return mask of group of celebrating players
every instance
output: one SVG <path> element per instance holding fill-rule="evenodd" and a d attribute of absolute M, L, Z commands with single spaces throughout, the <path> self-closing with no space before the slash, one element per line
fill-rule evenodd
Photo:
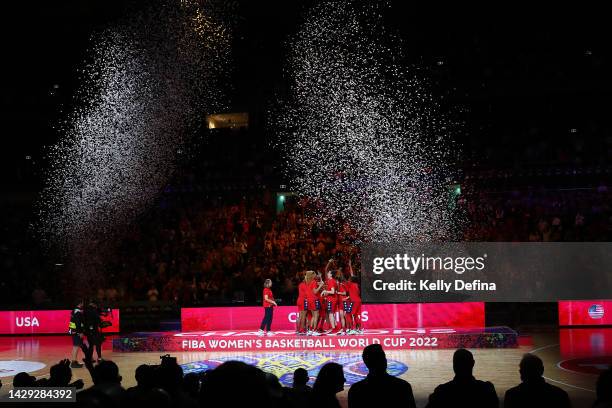
<path fill-rule="evenodd" d="M 324 334 L 335 335 L 351 335 L 363 333 L 361 322 L 361 300 L 358 279 L 353 273 L 350 260 L 348 266 L 350 276 L 347 280 L 342 270 L 335 270 L 331 268 L 334 261 L 330 260 L 325 269 L 325 277 L 313 271 L 307 271 L 298 287 L 299 292 L 297 302 L 299 313 L 297 324 L 297 335 L 319 336 Z"/>

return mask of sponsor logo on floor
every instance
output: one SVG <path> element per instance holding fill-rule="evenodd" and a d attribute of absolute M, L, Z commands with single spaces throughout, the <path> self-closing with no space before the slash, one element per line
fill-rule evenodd
<path fill-rule="evenodd" d="M 212 369 L 227 361 L 240 361 L 258 367 L 264 371 L 276 375 L 284 386 L 292 386 L 294 369 L 303 368 L 308 371 L 310 378 L 310 385 L 312 385 L 322 366 L 331 362 L 341 364 L 344 368 L 344 373 L 346 380 L 346 385 L 351 385 L 363 379 L 367 376 L 368 371 L 363 362 L 360 354 L 342 353 L 285 353 L 279 354 L 268 353 L 239 356 L 231 356 L 193 362 L 182 365 L 184 373 L 197 373 Z M 408 371 L 408 366 L 401 362 L 389 359 L 387 373 L 398 377 Z"/>

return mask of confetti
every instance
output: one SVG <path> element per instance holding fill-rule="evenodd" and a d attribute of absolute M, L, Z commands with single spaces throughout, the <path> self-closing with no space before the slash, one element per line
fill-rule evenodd
<path fill-rule="evenodd" d="M 316 203 L 315 217 L 321 223 L 349 222 L 366 240 L 378 242 L 403 239 L 413 241 L 447 240 L 452 237 L 457 222 L 449 208 L 447 180 L 452 171 L 453 144 L 446 119 L 438 111 L 438 105 L 418 76 L 418 69 L 400 65 L 401 41 L 386 30 L 382 22 L 382 12 L 386 5 L 373 2 L 363 5 L 344 0 L 323 2 L 307 10 L 303 23 L 288 43 L 288 59 L 285 71 L 289 82 L 288 95 L 272 111 L 272 126 L 278 130 L 275 146 L 283 153 L 285 173 L 293 190 Z"/>
<path fill-rule="evenodd" d="M 81 272 L 89 267 L 84 264 L 97 258 L 102 244 L 112 243 L 117 231 L 128 224 L 150 207 L 170 178 L 177 163 L 177 152 L 187 147 L 188 140 L 198 129 L 206 114 L 222 107 L 222 84 L 228 70 L 230 33 L 223 19 L 223 11 L 217 3 L 206 1 L 176 1 L 168 0 L 154 5 L 95 35 L 92 41 L 89 61 L 81 72 L 80 89 L 75 99 L 75 107 L 59 127 L 63 138 L 49 150 L 50 168 L 41 200 L 40 228 L 49 242 L 58 246 Z"/>

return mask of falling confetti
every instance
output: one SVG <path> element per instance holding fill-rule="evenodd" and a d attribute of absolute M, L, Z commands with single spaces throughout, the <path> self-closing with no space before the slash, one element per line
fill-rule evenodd
<path fill-rule="evenodd" d="M 227 72 L 230 37 L 218 7 L 210 1 L 168 1 L 154 5 L 95 36 L 92 42 L 90 63 L 83 69 L 80 89 L 74 109 L 60 129 L 63 138 L 51 150 L 49 156 L 51 165 L 41 203 L 42 232 L 74 262 L 73 268 L 81 271 L 102 272 L 94 265 L 84 265 L 99 257 L 99 249 L 105 243 L 112 242 L 116 231 L 132 221 L 152 204 L 166 184 L 177 163 L 177 153 L 197 130 L 205 114 L 219 108 L 222 92 L 221 82 Z"/>
<path fill-rule="evenodd" d="M 443 116 L 437 113 L 437 104 L 413 71 L 396 62 L 401 53 L 400 40 L 385 31 L 380 12 L 383 6 L 373 3 L 362 7 L 346 0 L 321 3 L 308 10 L 305 20 L 289 43 L 288 60 L 286 71 L 289 82 L 288 96 L 272 113 L 274 126 L 279 129 L 276 145 L 284 153 L 285 169 L 293 190 L 317 203 L 315 217 L 322 222 L 348 221 L 365 239 L 378 242 L 403 239 L 419 241 L 450 239 L 456 222 L 448 207 L 449 202 L 445 182 L 452 168 L 451 142 Z"/>

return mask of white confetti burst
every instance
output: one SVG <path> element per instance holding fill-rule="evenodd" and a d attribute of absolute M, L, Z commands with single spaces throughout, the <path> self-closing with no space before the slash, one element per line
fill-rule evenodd
<path fill-rule="evenodd" d="M 444 183 L 450 169 L 450 136 L 444 133 L 443 118 L 436 113 L 436 104 L 413 72 L 395 62 L 401 51 L 399 41 L 384 30 L 379 5 L 357 6 L 354 1 L 326 1 L 310 9 L 297 33 L 290 41 L 287 69 L 289 84 L 288 98 L 273 113 L 273 123 L 280 128 L 277 144 L 284 154 L 286 171 L 294 190 L 318 203 L 317 218 L 325 222 L 340 220 L 347 221 L 368 240 L 381 241 L 405 239 L 413 241 L 442 240 L 450 237 L 454 224 Z"/>
<path fill-rule="evenodd" d="M 168 0 L 146 9 L 94 37 L 91 52 L 91 63 L 85 67 L 76 106 L 62 127 L 62 139 L 50 152 L 51 167 L 42 199 L 41 225 L 54 244 L 58 244 L 75 263 L 94 258 L 99 245 L 113 240 L 116 230 L 127 224 L 149 207 L 164 187 L 175 168 L 177 152 L 197 129 L 206 114 L 220 107 L 220 82 L 228 68 L 229 33 L 217 15 L 218 11 L 211 2 L 179 1 Z"/>

